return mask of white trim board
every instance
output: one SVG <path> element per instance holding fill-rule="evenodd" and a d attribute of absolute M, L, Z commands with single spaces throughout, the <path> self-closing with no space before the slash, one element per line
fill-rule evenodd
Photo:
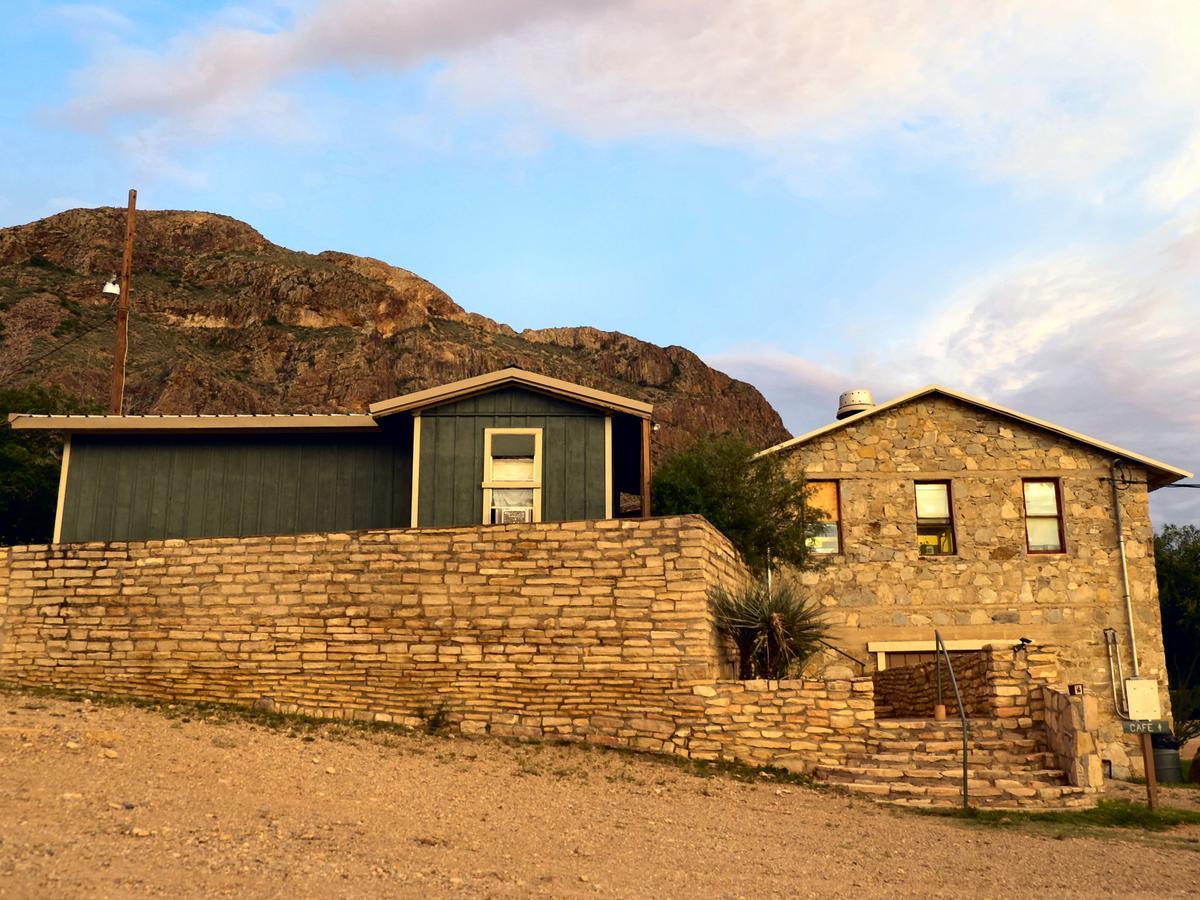
<path fill-rule="evenodd" d="M 890 652 L 934 652 L 937 643 L 933 640 L 907 641 L 871 641 L 867 643 L 867 652 L 876 654 L 877 670 L 882 671 L 886 669 L 886 654 Z M 944 640 L 943 644 L 947 651 L 965 651 L 978 650 L 995 645 L 1015 645 L 1017 638 L 998 638 Z"/>
<path fill-rule="evenodd" d="M 419 527 L 418 516 L 418 508 L 421 438 L 421 415 L 417 412 L 413 417 L 412 466 L 412 470 L 410 490 L 411 494 L 410 528 Z"/>
<path fill-rule="evenodd" d="M 604 486 L 605 498 L 604 515 L 605 519 L 613 519 L 613 465 L 612 442 L 612 415 L 605 416 L 604 427 L 604 443 L 605 473 Z"/>
<path fill-rule="evenodd" d="M 56 544 L 61 543 L 62 525 L 65 503 L 71 448 L 71 437 L 68 433 L 65 440 L 61 465 L 52 542 Z"/>

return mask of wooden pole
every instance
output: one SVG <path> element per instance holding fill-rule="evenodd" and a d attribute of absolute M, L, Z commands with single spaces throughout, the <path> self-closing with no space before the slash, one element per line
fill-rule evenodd
<path fill-rule="evenodd" d="M 651 420 L 645 417 L 642 422 L 641 483 L 641 518 L 647 518 L 651 516 Z"/>
<path fill-rule="evenodd" d="M 1156 771 L 1154 760 L 1151 733 L 1144 732 L 1140 735 L 1143 755 L 1147 792 L 1148 806 L 1151 811 L 1158 809 L 1158 797 Z"/>
<path fill-rule="evenodd" d="M 116 336 L 116 346 L 114 355 L 110 399 L 110 413 L 117 415 L 122 414 L 127 350 L 128 324 L 128 310 L 136 211 L 136 189 L 129 189 L 123 262 L 120 276 Z"/>

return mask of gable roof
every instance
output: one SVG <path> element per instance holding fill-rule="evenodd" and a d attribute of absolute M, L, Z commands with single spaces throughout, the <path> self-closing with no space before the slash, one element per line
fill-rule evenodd
<path fill-rule="evenodd" d="M 512 384 L 577 402 L 584 405 L 625 413 L 642 418 L 650 418 L 653 410 L 652 405 L 640 401 L 527 371 L 516 367 L 509 367 L 501 370 L 381 401 L 370 405 L 370 414 L 376 418 L 406 411 L 415 411 Z"/>
<path fill-rule="evenodd" d="M 1139 464 L 1147 469 L 1149 489 L 1153 490 L 1181 479 L 1192 477 L 1192 473 L 1049 422 L 939 385 L 932 384 L 763 450 L 756 454 L 756 458 L 772 454 L 801 445 L 906 403 L 928 396 L 938 394 L 1036 428 L 1051 432 L 1102 451 L 1127 461 Z"/>

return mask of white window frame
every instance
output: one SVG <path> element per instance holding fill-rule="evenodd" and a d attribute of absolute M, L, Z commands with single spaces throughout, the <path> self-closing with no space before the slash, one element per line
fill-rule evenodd
<path fill-rule="evenodd" d="M 492 500 L 492 489 L 533 489 L 533 522 L 542 522 L 542 428 L 484 428 L 484 440 L 483 479 L 481 483 L 483 490 L 483 503 L 482 520 L 483 524 L 491 524 Z M 492 439 L 494 435 L 532 435 L 534 439 L 534 472 L 536 479 L 529 481 L 493 481 L 492 476 Z"/>

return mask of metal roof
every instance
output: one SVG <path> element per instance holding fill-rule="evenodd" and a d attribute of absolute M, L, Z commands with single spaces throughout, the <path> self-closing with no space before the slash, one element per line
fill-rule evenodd
<path fill-rule="evenodd" d="M 405 411 L 415 411 L 510 384 L 515 384 L 587 405 L 649 419 L 654 408 L 650 404 L 512 367 L 495 372 L 400 396 L 372 404 L 368 414 L 230 414 L 196 415 L 67 415 L 12 413 L 7 418 L 13 429 L 105 433 L 145 431 L 150 432 L 281 430 L 290 431 L 334 429 L 341 430 L 373 430 L 379 427 L 378 418 Z"/>
<path fill-rule="evenodd" d="M 939 394 L 1037 428 L 1051 432 L 1145 467 L 1150 474 L 1149 484 L 1151 490 L 1182 479 L 1192 477 L 1192 473 L 1044 420 L 936 384 L 932 384 L 768 448 L 756 454 L 756 458 L 772 454 L 804 444 L 885 411 L 929 395 Z"/>
<path fill-rule="evenodd" d="M 371 416 L 360 414 L 263 414 L 167 415 L 66 415 L 13 413 L 7 417 L 13 429 L 83 432 L 177 431 L 310 430 L 334 429 L 349 430 L 371 430 L 379 427 Z"/>

